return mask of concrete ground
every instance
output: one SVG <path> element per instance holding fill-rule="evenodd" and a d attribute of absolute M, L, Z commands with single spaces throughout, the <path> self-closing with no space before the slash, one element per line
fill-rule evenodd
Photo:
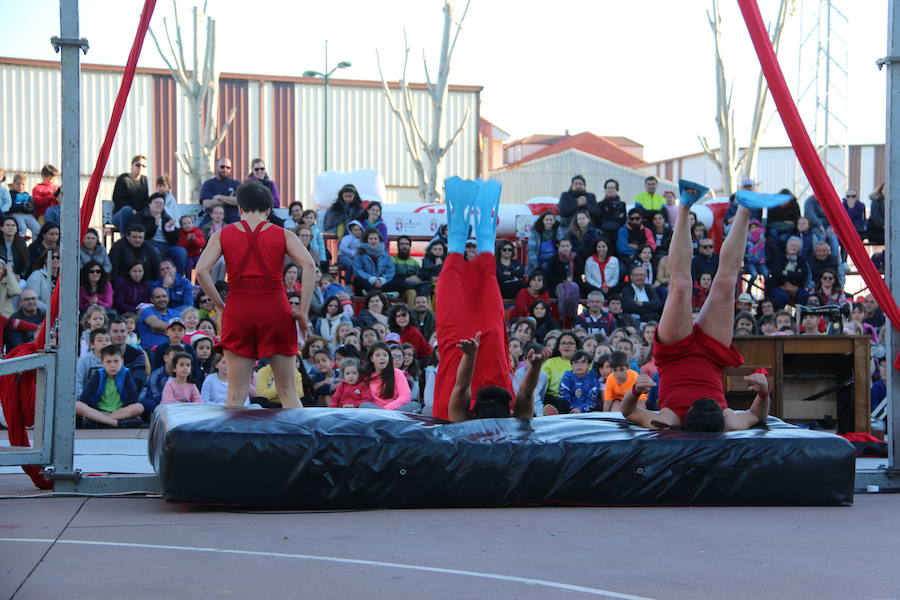
<path fill-rule="evenodd" d="M 717 508 L 540 508 L 313 512 L 213 510 L 166 503 L 157 497 L 97 498 L 44 497 L 0 499 L 0 598 L 30 599 L 285 598 L 388 600 L 462 598 L 513 598 L 520 600 L 556 598 L 751 599 L 900 599 L 900 573 L 895 564 L 900 551 L 900 494 L 858 495 L 853 507 Z M 21 473 L 0 475 L 0 497 L 39 493 Z M 78 432 L 79 437 L 139 438 L 147 432 L 100 431 Z"/>

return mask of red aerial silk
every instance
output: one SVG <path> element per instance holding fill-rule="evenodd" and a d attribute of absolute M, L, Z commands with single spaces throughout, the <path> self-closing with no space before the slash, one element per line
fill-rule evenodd
<path fill-rule="evenodd" d="M 125 107 L 126 101 L 132 85 L 143 43 L 147 33 L 157 0 L 145 0 L 144 6 L 105 136 L 80 209 L 80 224 L 78 240 L 89 227 L 101 180 Z M 0 377 L 0 403 L 7 421 L 10 445 L 30 447 L 26 427 L 34 424 L 35 412 L 35 370 Z M 60 286 L 56 285 L 53 291 L 47 317 L 33 342 L 20 345 L 9 353 L 8 358 L 41 352 L 45 346 L 47 331 L 58 315 Z M 22 466 L 38 488 L 45 489 L 52 488 L 52 482 L 43 477 L 37 465 Z"/>
<path fill-rule="evenodd" d="M 798 159 L 813 189 L 815 195 L 843 246 L 847 251 L 879 305 L 895 328 L 900 329 L 900 310 L 882 277 L 868 255 L 840 200 L 812 143 L 789 91 L 762 18 L 756 0 L 737 0 L 758 56 L 772 96 Z M 900 370 L 900 355 L 895 359 L 894 367 Z"/>

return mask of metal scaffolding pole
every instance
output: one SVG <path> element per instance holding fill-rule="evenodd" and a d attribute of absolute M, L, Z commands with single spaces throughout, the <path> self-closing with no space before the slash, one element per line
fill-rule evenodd
<path fill-rule="evenodd" d="M 897 249 L 900 242 L 900 210 L 895 209 L 893 201 L 900 198 L 900 62 L 900 12 L 900 8 L 895 0 L 890 0 L 888 17 L 887 84 L 886 110 L 887 114 L 886 143 L 887 168 L 886 187 L 886 220 L 888 224 L 885 243 L 886 267 L 886 279 L 889 289 L 893 290 L 895 298 L 900 285 L 900 258 L 893 256 L 893 250 Z M 888 404 L 886 433 L 890 436 L 888 470 L 894 472 L 898 471 L 896 466 L 900 447 L 900 378 L 893 369 L 888 368 L 886 386 L 889 400 Z M 887 358 L 889 364 L 900 353 L 900 335 L 897 330 L 889 324 L 887 336 L 888 353 Z"/>

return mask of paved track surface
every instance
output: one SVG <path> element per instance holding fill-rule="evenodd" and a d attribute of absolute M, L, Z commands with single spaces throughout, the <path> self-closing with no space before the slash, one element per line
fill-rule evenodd
<path fill-rule="evenodd" d="M 248 512 L 204 509 L 168 504 L 157 498 L 48 498 L 0 500 L 0 597 L 20 600 L 125 598 L 130 599 L 283 598 L 391 600 L 461 598 L 517 599 L 650 598 L 659 600 L 742 599 L 900 599 L 900 495 L 861 495 L 851 508 L 547 508 L 359 511 L 355 512 Z M 0 476 L 0 494 L 35 493 L 22 474 Z"/>

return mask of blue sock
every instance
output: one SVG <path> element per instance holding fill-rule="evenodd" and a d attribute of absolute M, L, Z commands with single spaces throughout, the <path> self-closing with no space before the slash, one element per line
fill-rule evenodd
<path fill-rule="evenodd" d="M 458 175 L 445 180 L 445 193 L 447 208 L 448 228 L 447 233 L 449 253 L 464 253 L 469 227 L 469 222 L 475 196 L 478 190 L 476 182 L 461 179 Z"/>
<path fill-rule="evenodd" d="M 477 181 L 478 189 L 474 203 L 477 210 L 475 217 L 476 221 L 475 232 L 477 248 L 479 253 L 484 252 L 494 253 L 497 221 L 499 209 L 501 190 L 502 185 L 499 181 L 493 180 L 481 181 Z"/>
<path fill-rule="evenodd" d="M 736 199 L 739 205 L 752 210 L 766 208 L 771 208 L 780 206 L 791 200 L 791 196 L 786 194 L 766 194 L 755 192 L 748 190 L 739 190 L 736 194 Z"/>
<path fill-rule="evenodd" d="M 681 204 L 691 207 L 706 195 L 709 190 L 706 186 L 684 179 L 679 179 L 679 192 Z"/>

